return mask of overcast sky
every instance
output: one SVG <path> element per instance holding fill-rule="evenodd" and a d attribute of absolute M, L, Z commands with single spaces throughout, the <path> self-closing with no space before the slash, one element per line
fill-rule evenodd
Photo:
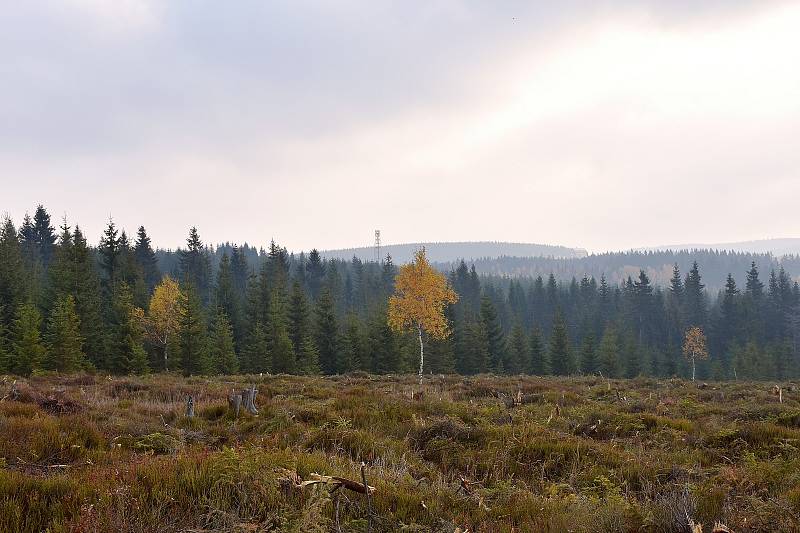
<path fill-rule="evenodd" d="M 42 202 L 57 220 L 65 214 L 96 242 L 109 215 L 132 234 L 143 223 L 158 246 L 180 245 L 193 224 L 206 242 L 234 241 L 266 244 L 272 237 L 292 250 L 368 245 L 378 227 L 385 243 L 456 240 L 495 240 L 559 244 L 604 250 L 682 242 L 721 242 L 800 234 L 800 3 L 767 1 L 513 2 L 434 1 L 228 2 L 124 0 L 6 1 L 0 11 L 0 212 L 7 211 L 16 222 Z"/>

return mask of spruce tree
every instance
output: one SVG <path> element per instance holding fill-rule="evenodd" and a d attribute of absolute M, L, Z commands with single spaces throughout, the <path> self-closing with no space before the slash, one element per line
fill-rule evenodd
<path fill-rule="evenodd" d="M 70 295 L 58 298 L 49 319 L 46 338 L 47 344 L 47 350 L 43 360 L 43 367 L 48 370 L 52 370 L 64 373 L 74 372 L 87 367 L 87 360 L 82 348 L 83 340 L 80 334 L 80 321 L 76 312 L 74 298 Z"/>
<path fill-rule="evenodd" d="M 244 335 L 242 319 L 242 313 L 241 302 L 234 277 L 231 261 L 226 252 L 221 258 L 217 274 L 215 300 L 218 307 L 224 312 L 231 327 L 234 340 L 236 346 L 241 345 Z"/>
<path fill-rule="evenodd" d="M 695 326 L 704 327 L 706 322 L 707 310 L 705 295 L 703 291 L 705 285 L 701 283 L 701 277 L 698 265 L 694 260 L 692 267 L 687 275 L 684 285 L 685 291 L 685 314 L 689 326 Z"/>
<path fill-rule="evenodd" d="M 101 286 L 94 255 L 87 245 L 86 240 L 79 226 L 74 229 L 71 261 L 74 269 L 73 288 L 71 294 L 75 300 L 75 308 L 80 320 L 81 330 L 81 335 L 84 340 L 84 350 L 90 363 L 97 368 L 103 368 L 105 357 L 106 338 L 105 323 L 102 317 L 102 303 Z"/>
<path fill-rule="evenodd" d="M 569 344 L 569 340 L 566 323 L 561 313 L 557 310 L 553 323 L 553 327 L 548 348 L 549 358 L 553 374 L 560 376 L 569 375 L 573 368 L 572 356 Z"/>
<path fill-rule="evenodd" d="M 740 333 L 740 314 L 739 291 L 733 276 L 729 273 L 727 276 L 726 283 L 720 306 L 720 313 L 714 336 L 716 337 L 715 347 L 722 365 L 725 370 L 729 369 L 730 363 L 729 348 L 735 342 L 741 338 Z"/>
<path fill-rule="evenodd" d="M 276 373 L 282 373 L 289 374 L 295 371 L 295 359 L 294 348 L 285 327 L 282 326 L 273 332 L 273 336 L 270 340 L 270 353 L 272 357 L 272 371 Z"/>
<path fill-rule="evenodd" d="M 45 350 L 41 340 L 41 326 L 42 318 L 36 306 L 28 302 L 19 307 L 13 324 L 12 335 L 13 350 L 10 367 L 14 373 L 27 376 L 33 372 L 40 369 Z"/>
<path fill-rule="evenodd" d="M 181 320 L 179 334 L 179 351 L 180 367 L 184 375 L 201 375 L 208 372 L 210 365 L 208 350 L 208 345 L 206 321 L 199 295 L 193 284 L 188 283 L 185 287 Z"/>
<path fill-rule="evenodd" d="M 26 291 L 26 273 L 23 261 L 21 246 L 18 239 L 16 230 L 10 218 L 5 215 L 0 228 L 0 327 L 9 330 L 13 323 L 17 308 L 24 302 Z"/>
<path fill-rule="evenodd" d="M 21 254 L 26 277 L 24 300 L 29 301 L 38 302 L 42 295 L 43 291 L 46 286 L 46 269 L 42 257 L 42 252 L 38 235 L 31 218 L 26 212 L 23 222 L 18 232 Z M 18 305 L 22 303 L 18 301 Z"/>
<path fill-rule="evenodd" d="M 98 250 L 101 268 L 101 278 L 106 294 L 110 295 L 113 291 L 113 286 L 117 278 L 117 273 L 119 266 L 119 257 L 120 253 L 119 244 L 119 233 L 113 220 L 110 219 L 103 234 Z"/>
<path fill-rule="evenodd" d="M 507 374 L 518 374 L 527 370 L 529 359 L 530 361 L 529 342 L 525 335 L 522 325 L 518 323 L 512 328 L 509 355 L 505 364 Z"/>
<path fill-rule="evenodd" d="M 210 293 L 210 278 L 211 272 L 209 256 L 200 238 L 196 227 L 192 226 L 186 242 L 186 249 L 178 252 L 180 267 L 180 278 L 193 286 L 201 303 L 208 304 Z"/>
<path fill-rule="evenodd" d="M 341 374 L 349 372 L 358 369 L 365 369 L 370 367 L 364 364 L 364 359 L 366 359 L 366 351 L 364 347 L 364 341 L 359 320 L 354 314 L 350 313 L 346 318 L 346 322 L 343 336 L 339 359 L 337 362 L 337 372 Z"/>
<path fill-rule="evenodd" d="M 116 374 L 143 373 L 147 372 L 147 358 L 143 346 L 143 333 L 140 326 L 134 318 L 134 308 L 132 291 L 125 281 L 114 284 L 114 288 L 108 336 L 107 361 L 104 362 L 107 369 Z"/>
<path fill-rule="evenodd" d="M 210 342 L 210 355 L 213 371 L 218 374 L 228 375 L 235 374 L 238 370 L 238 360 L 235 352 L 232 327 L 224 310 L 220 307 L 217 311 L 213 324 Z"/>
<path fill-rule="evenodd" d="M 141 272 L 147 295 L 151 295 L 155 287 L 160 281 L 161 275 L 158 266 L 158 260 L 144 226 L 138 228 L 133 254 L 137 265 Z"/>
<path fill-rule="evenodd" d="M 319 361 L 319 352 L 311 336 L 307 335 L 303 340 L 301 344 L 301 348 L 297 355 L 297 371 L 302 374 L 317 374 L 320 372 Z"/>
<path fill-rule="evenodd" d="M 7 327 L 2 323 L 0 321 L 0 373 L 7 373 L 12 370 L 12 366 L 11 350 L 12 348 L 10 334 Z M 0 313 L 3 313 L 3 305 L 0 303 Z"/>
<path fill-rule="evenodd" d="M 312 249 L 309 255 L 306 265 L 306 278 L 311 296 L 315 302 L 319 296 L 322 287 L 322 283 L 325 276 L 325 265 L 317 249 Z"/>
<path fill-rule="evenodd" d="M 272 367 L 271 355 L 269 351 L 269 341 L 265 325 L 258 320 L 250 324 L 250 328 L 246 339 L 242 353 L 241 369 L 248 372 L 255 373 L 270 372 Z"/>
<path fill-rule="evenodd" d="M 615 378 L 620 377 L 621 371 L 621 367 L 619 355 L 619 342 L 616 330 L 612 325 L 606 328 L 598 348 L 598 368 L 602 375 L 609 378 Z"/>
<path fill-rule="evenodd" d="M 39 249 L 39 255 L 46 269 L 49 265 L 53 257 L 55 247 L 55 243 L 57 239 L 54 228 L 51 224 L 50 216 L 41 204 L 37 206 L 34 216 L 33 227 L 34 237 Z"/>
<path fill-rule="evenodd" d="M 624 376 L 627 378 L 634 378 L 644 373 L 644 367 L 639 349 L 639 345 L 637 344 L 633 335 L 632 334 L 628 334 L 623 337 L 621 345 L 621 349 L 623 353 L 624 365 Z"/>
<path fill-rule="evenodd" d="M 269 343 L 268 347 L 270 352 L 272 363 L 272 371 L 275 373 L 292 373 L 295 368 L 295 355 L 293 346 L 286 327 L 286 321 L 284 307 L 280 297 L 276 294 L 273 298 L 273 302 L 270 309 L 269 337 Z"/>
<path fill-rule="evenodd" d="M 590 332 L 584 337 L 581 348 L 580 355 L 580 368 L 581 372 L 588 375 L 592 375 L 596 373 L 598 368 L 594 335 Z"/>
<path fill-rule="evenodd" d="M 426 346 L 425 368 L 431 373 L 438 374 L 451 374 L 455 373 L 455 353 L 452 335 L 445 339 L 428 339 Z"/>
<path fill-rule="evenodd" d="M 540 376 L 549 373 L 549 365 L 547 361 L 546 353 L 544 347 L 540 328 L 538 326 L 533 329 L 530 337 L 529 348 L 530 356 L 528 368 L 528 373 L 534 375 Z"/>
<path fill-rule="evenodd" d="M 303 344 L 307 338 L 311 335 L 311 329 L 308 305 L 305 293 L 302 288 L 300 283 L 295 281 L 293 285 L 289 303 L 288 316 L 288 325 L 289 335 L 293 345 L 296 354 L 299 354 L 303 348 Z"/>
<path fill-rule="evenodd" d="M 369 351 L 371 355 L 372 372 L 380 374 L 390 373 L 399 371 L 401 366 L 400 357 L 400 348 L 397 337 L 388 324 L 385 306 L 375 315 L 369 327 L 368 339 Z"/>
<path fill-rule="evenodd" d="M 650 280 L 644 270 L 640 270 L 639 277 L 634 283 L 634 292 L 636 316 L 637 324 L 636 324 L 639 343 L 643 344 L 648 337 L 649 329 L 653 321 L 653 289 L 650 283 Z"/>
<path fill-rule="evenodd" d="M 480 312 L 481 318 L 486 334 L 489 357 L 489 368 L 492 372 L 501 373 L 505 373 L 504 363 L 506 359 L 506 345 L 504 335 L 494 305 L 487 295 L 481 298 Z"/>
<path fill-rule="evenodd" d="M 239 301 L 244 302 L 250 274 L 250 269 L 247 262 L 247 258 L 245 254 L 245 247 L 240 248 L 234 245 L 231 255 L 231 268 L 234 286 Z"/>
<path fill-rule="evenodd" d="M 334 309 L 334 302 L 327 287 L 322 290 L 315 309 L 315 333 L 317 346 L 319 353 L 319 362 L 321 369 L 324 374 L 335 374 L 337 371 L 337 363 L 339 355 L 340 345 L 338 325 Z"/>

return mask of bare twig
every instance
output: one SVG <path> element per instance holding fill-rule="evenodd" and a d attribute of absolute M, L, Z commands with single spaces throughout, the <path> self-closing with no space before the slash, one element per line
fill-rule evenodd
<path fill-rule="evenodd" d="M 372 511 L 370 491 L 366 489 L 365 493 L 367 502 L 367 510 L 368 514 L 367 529 L 366 528 L 367 533 L 370 533 L 371 529 L 372 517 Z M 362 481 L 363 487 L 369 487 L 366 476 L 366 465 L 362 460 L 361 467 L 361 471 Z"/>

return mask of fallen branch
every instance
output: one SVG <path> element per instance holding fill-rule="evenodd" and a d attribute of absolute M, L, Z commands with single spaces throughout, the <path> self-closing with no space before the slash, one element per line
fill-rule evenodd
<path fill-rule="evenodd" d="M 365 485 L 359 482 L 336 476 L 328 476 L 312 473 L 310 476 L 311 480 L 302 481 L 299 485 L 301 488 L 312 485 L 319 484 L 323 484 L 334 485 L 334 491 L 336 487 L 343 487 L 356 493 L 366 494 Z M 370 494 L 376 490 L 375 487 L 366 485 Z"/>

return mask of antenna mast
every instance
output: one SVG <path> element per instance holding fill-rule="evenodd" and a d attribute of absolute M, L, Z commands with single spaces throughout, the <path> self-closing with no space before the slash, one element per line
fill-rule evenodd
<path fill-rule="evenodd" d="M 376 229 L 374 233 L 375 240 L 374 241 L 374 259 L 376 263 L 380 263 L 381 259 L 380 250 L 381 245 L 380 238 L 380 230 Z"/>

